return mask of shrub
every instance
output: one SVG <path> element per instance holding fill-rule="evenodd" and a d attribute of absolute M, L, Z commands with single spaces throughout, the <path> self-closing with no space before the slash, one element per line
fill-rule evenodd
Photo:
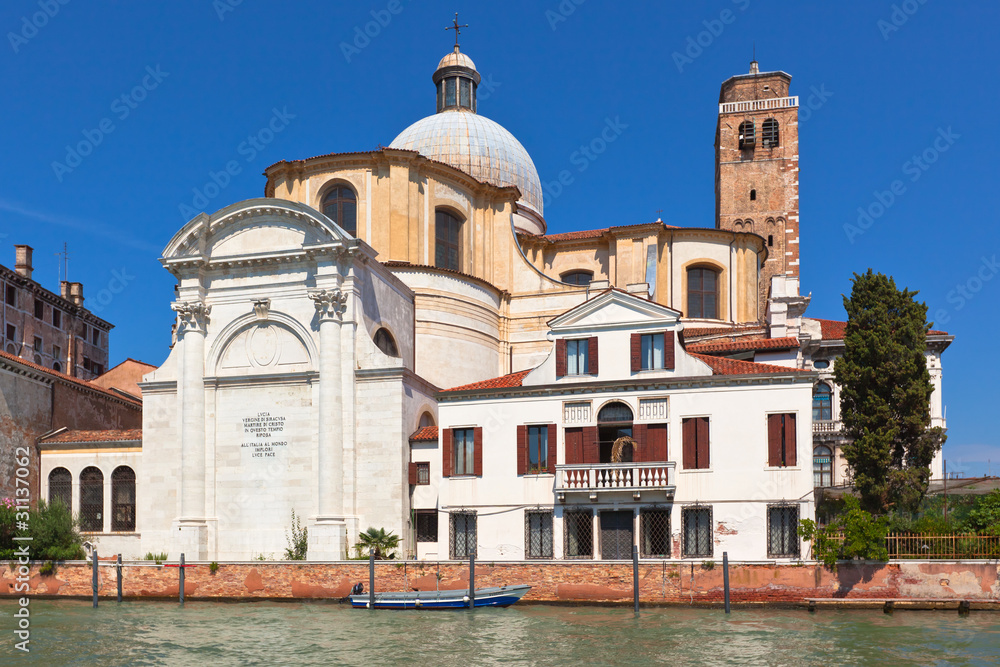
<path fill-rule="evenodd" d="M 210 563 L 209 568 L 211 574 L 216 574 L 219 568 L 219 564 L 218 563 L 214 561 Z"/>
<path fill-rule="evenodd" d="M 39 574 L 43 576 L 54 575 L 56 571 L 56 563 L 53 561 L 45 561 L 39 569 Z"/>
<path fill-rule="evenodd" d="M 701 565 L 702 569 L 706 570 L 710 570 L 714 569 L 715 565 L 715 562 L 711 560 L 707 560 L 709 561 L 703 561 Z"/>
<path fill-rule="evenodd" d="M 32 538 L 30 542 L 15 543 L 14 538 L 17 533 L 25 534 L 24 528 L 18 529 L 17 511 L 14 502 L 8 498 L 0 500 L 0 558 L 14 558 L 16 550 L 21 544 L 28 544 L 31 558 L 39 560 L 75 560 L 84 558 L 83 541 L 78 530 L 78 524 L 68 508 L 61 502 L 50 504 L 41 499 L 35 508 L 29 511 L 26 521 L 22 510 L 21 523 L 27 527 L 27 535 Z"/>
<path fill-rule="evenodd" d="M 295 513 L 293 508 L 291 515 L 290 535 L 287 531 L 286 536 L 289 546 L 285 549 L 284 560 L 305 560 L 308 548 L 308 533 L 307 528 L 302 527 L 300 519 Z"/>
<path fill-rule="evenodd" d="M 143 558 L 143 560 L 150 560 L 155 561 L 156 565 L 160 565 L 168 559 L 168 555 L 165 551 L 157 554 L 151 552 L 147 552 L 147 554 Z"/>
<path fill-rule="evenodd" d="M 390 531 L 388 532 L 383 528 L 376 529 L 372 527 L 361 533 L 355 548 L 359 557 L 367 558 L 371 550 L 375 551 L 375 560 L 394 559 L 396 555 L 395 550 L 399 544 L 399 537 Z"/>
<path fill-rule="evenodd" d="M 812 551 L 815 558 L 820 561 L 829 569 L 834 569 L 838 560 L 860 559 L 882 561 L 888 560 L 888 552 L 886 546 L 886 538 L 888 534 L 888 519 L 884 517 L 876 517 L 861 508 L 859 500 L 852 496 L 846 496 L 844 505 L 846 512 L 824 527 L 820 527 L 811 519 L 804 519 L 800 522 L 798 533 L 804 540 L 812 542 Z"/>
<path fill-rule="evenodd" d="M 964 528 L 969 531 L 973 531 L 979 534 L 992 535 L 1000 535 L 1000 490 L 994 490 L 989 494 L 979 497 L 975 506 L 968 514 L 964 522 Z"/>

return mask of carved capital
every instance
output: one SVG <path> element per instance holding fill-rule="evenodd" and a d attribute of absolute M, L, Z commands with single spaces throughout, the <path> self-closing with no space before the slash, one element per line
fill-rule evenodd
<path fill-rule="evenodd" d="M 341 321 L 343 313 L 346 309 L 347 295 L 337 288 L 332 290 L 318 290 L 310 291 L 308 295 L 314 302 L 318 314 L 321 321 L 330 320 L 337 321 Z"/>
<path fill-rule="evenodd" d="M 177 332 L 179 336 L 189 331 L 194 331 L 205 332 L 208 323 L 211 306 L 199 301 L 191 301 L 187 302 L 174 302 L 171 307 L 177 314 Z"/>

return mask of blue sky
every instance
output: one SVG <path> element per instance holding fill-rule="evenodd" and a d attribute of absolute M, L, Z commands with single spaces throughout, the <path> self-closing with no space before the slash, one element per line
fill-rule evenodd
<path fill-rule="evenodd" d="M 1000 230 L 994 196 L 1000 4 L 925 0 L 818 3 L 730 0 L 690 3 L 508 0 L 504 3 L 383 1 L 267 3 L 262 0 L 180 0 L 168 2 L 9 0 L 0 7 L 0 71 L 6 92 L 0 141 L 0 262 L 12 266 L 14 242 L 35 247 L 35 277 L 55 290 L 62 242 L 70 246 L 70 279 L 84 282 L 88 306 L 116 325 L 111 338 L 113 364 L 129 356 L 159 364 L 168 353 L 173 282 L 156 258 L 192 208 L 214 209 L 263 193 L 262 170 L 274 161 L 386 146 L 404 127 L 434 110 L 433 68 L 453 43 L 445 28 L 456 9 L 468 27 L 460 41 L 493 91 L 480 102 L 480 112 L 509 129 L 528 149 L 545 184 L 569 168 L 574 181 L 545 203 L 550 232 L 653 221 L 660 214 L 669 225 L 714 225 L 713 144 L 720 82 L 747 69 L 754 43 L 763 70 L 782 69 L 793 75 L 792 93 L 800 96 L 802 278 L 812 317 L 841 318 L 852 274 L 872 267 L 921 292 L 938 327 L 957 335 L 944 357 L 949 469 L 974 474 L 1000 469 L 1000 440 L 991 417 L 998 364 L 991 345 L 1000 325 Z M 581 172 L 573 153 L 599 135 L 608 119 L 624 126 L 619 137 Z M 233 159 L 240 171 L 204 203 L 196 195 Z M 283 118 L 269 143 L 248 143 L 277 113 Z M 88 155 L 67 155 L 81 140 L 95 145 Z M 878 214 L 858 225 L 859 208 Z"/>

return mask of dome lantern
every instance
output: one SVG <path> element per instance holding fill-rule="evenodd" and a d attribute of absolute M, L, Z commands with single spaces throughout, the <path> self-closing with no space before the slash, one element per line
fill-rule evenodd
<path fill-rule="evenodd" d="M 481 78 L 471 58 L 461 52 L 457 43 L 453 52 L 448 54 L 442 59 L 433 75 L 433 80 L 437 88 L 437 112 L 452 111 L 465 111 L 476 112 L 476 91 Z"/>

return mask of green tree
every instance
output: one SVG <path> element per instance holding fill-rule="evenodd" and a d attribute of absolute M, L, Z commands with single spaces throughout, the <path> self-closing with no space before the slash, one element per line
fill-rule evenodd
<path fill-rule="evenodd" d="M 395 558 L 395 550 L 399 544 L 399 537 L 390 531 L 389 533 L 383 528 L 376 529 L 371 527 L 359 535 L 358 543 L 355 546 L 359 556 L 367 556 L 373 548 L 375 551 L 375 558 L 378 560 Z"/>
<path fill-rule="evenodd" d="M 870 269 L 864 275 L 855 274 L 851 296 L 843 299 L 848 318 L 844 342 L 846 352 L 835 364 L 835 378 L 841 393 L 841 415 L 845 434 L 851 441 L 842 448 L 863 508 L 870 512 L 881 513 L 891 510 L 914 511 L 924 497 L 930 477 L 930 464 L 946 438 L 941 428 L 930 428 L 929 402 L 933 388 L 925 361 L 926 334 L 931 325 L 926 321 L 927 306 L 914 300 L 917 292 L 897 289 L 893 279 Z"/>
<path fill-rule="evenodd" d="M 834 569 L 838 560 L 860 559 L 865 560 L 884 561 L 888 559 L 886 540 L 888 533 L 888 519 L 884 517 L 877 517 L 861 508 L 858 498 L 851 496 L 844 496 L 844 512 L 827 526 L 821 527 L 808 518 L 801 521 L 798 530 L 799 534 L 803 539 L 812 543 L 813 556 L 829 569 Z"/>

